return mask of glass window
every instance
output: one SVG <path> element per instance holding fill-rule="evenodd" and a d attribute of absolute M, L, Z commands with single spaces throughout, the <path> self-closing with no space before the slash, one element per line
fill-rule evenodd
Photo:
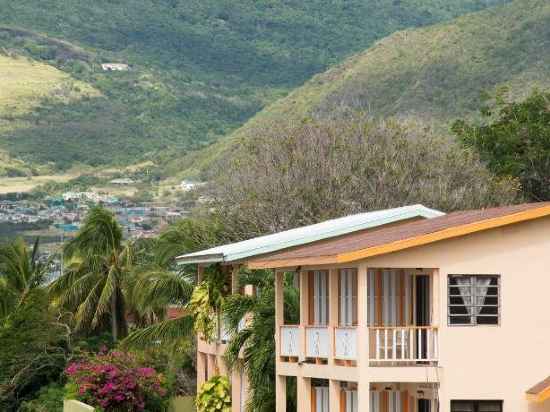
<path fill-rule="evenodd" d="M 451 400 L 451 412 L 502 412 L 502 401 L 498 400 L 484 400 L 480 401 L 468 400 Z"/>
<path fill-rule="evenodd" d="M 500 275 L 449 275 L 448 282 L 448 316 L 450 325 L 498 325 L 500 309 L 499 302 Z"/>

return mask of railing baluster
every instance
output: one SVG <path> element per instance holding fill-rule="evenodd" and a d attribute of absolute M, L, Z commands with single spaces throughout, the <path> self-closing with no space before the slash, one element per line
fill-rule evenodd
<path fill-rule="evenodd" d="M 414 360 L 414 338 L 415 330 L 412 328 L 410 328 L 409 331 L 409 352 L 408 357 L 410 361 Z"/>
<path fill-rule="evenodd" d="M 376 359 L 379 360 L 380 358 L 380 329 L 376 329 L 375 349 L 376 355 Z"/>
<path fill-rule="evenodd" d="M 423 359 L 423 350 L 422 352 L 423 347 L 422 334 L 422 329 L 418 329 L 417 328 L 419 337 L 418 342 L 418 359 L 421 360 Z"/>
<path fill-rule="evenodd" d="M 430 329 L 426 329 L 426 360 L 431 360 L 432 358 L 431 351 L 431 347 L 430 343 L 432 339 L 432 330 Z"/>
<path fill-rule="evenodd" d="M 401 329 L 401 360 L 405 360 L 405 333 L 406 329 Z"/>
<path fill-rule="evenodd" d="M 384 330 L 384 360 L 387 360 L 388 358 L 388 330 L 386 327 Z"/>
<path fill-rule="evenodd" d="M 393 360 L 396 360 L 397 350 L 396 352 L 397 344 L 397 329 L 393 329 L 392 332 L 392 356 Z"/>

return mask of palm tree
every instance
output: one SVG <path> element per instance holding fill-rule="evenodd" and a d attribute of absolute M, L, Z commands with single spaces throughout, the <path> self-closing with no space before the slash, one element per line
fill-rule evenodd
<path fill-rule="evenodd" d="M 39 238 L 36 239 L 32 250 L 30 250 L 23 238 L 18 238 L 13 241 L 0 246 L 0 319 L 11 313 L 24 302 L 29 293 L 34 289 L 43 286 L 48 274 L 49 262 L 40 262 L 38 258 L 39 244 Z"/>
<path fill-rule="evenodd" d="M 275 327 L 275 302 L 274 277 L 272 272 L 267 271 L 244 272 L 240 278 L 240 283 L 254 285 L 258 292 L 255 296 L 233 295 L 226 300 L 223 306 L 223 312 L 231 337 L 226 353 L 226 361 L 229 368 L 243 368 L 247 375 L 250 387 L 250 394 L 247 405 L 247 410 L 251 412 L 266 412 L 275 410 L 275 343 L 273 338 Z M 285 310 L 285 319 L 290 322 L 298 323 L 299 319 L 299 293 L 292 285 L 291 277 L 286 277 L 284 293 Z M 240 327 L 241 321 L 246 316 L 249 320 L 244 328 Z M 244 355 L 241 359 L 240 353 Z"/>
<path fill-rule="evenodd" d="M 195 286 L 194 281 L 195 273 L 184 268 L 177 270 L 166 270 L 157 266 L 157 270 L 147 267 L 136 279 L 134 300 L 140 313 L 149 313 L 158 308 L 166 307 L 171 304 L 176 304 L 184 308 L 186 312 L 182 317 L 175 319 L 166 319 L 159 322 L 133 332 L 124 340 L 124 344 L 132 346 L 143 346 L 157 341 L 172 342 L 192 337 L 193 332 L 199 333 L 209 340 L 213 339 L 217 324 L 217 316 L 220 312 L 224 297 L 228 293 L 229 287 L 219 266 L 215 265 L 205 270 L 203 281 Z"/>
<path fill-rule="evenodd" d="M 67 306 L 75 311 L 76 329 L 95 329 L 109 316 L 112 334 L 114 342 L 127 335 L 127 325 L 125 309 L 125 296 L 124 292 L 125 284 L 133 269 L 134 252 L 131 242 L 124 242 L 121 228 L 112 213 L 103 207 L 96 207 L 91 209 L 76 237 L 68 242 L 64 250 L 67 263 L 65 271 L 50 287 L 50 292 L 58 304 Z"/>

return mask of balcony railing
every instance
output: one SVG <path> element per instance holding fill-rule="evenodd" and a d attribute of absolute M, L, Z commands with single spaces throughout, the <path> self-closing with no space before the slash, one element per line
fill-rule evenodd
<path fill-rule="evenodd" d="M 300 357 L 300 330 L 299 326 L 295 325 L 286 325 L 280 327 L 280 336 L 281 340 L 280 355 L 288 357 Z"/>
<path fill-rule="evenodd" d="M 357 332 L 355 327 L 338 327 L 334 331 L 334 335 L 335 349 L 334 358 L 342 360 L 357 360 Z"/>
<path fill-rule="evenodd" d="M 370 362 L 390 362 L 397 363 L 416 362 L 421 362 L 432 363 L 438 361 L 438 330 L 434 327 L 420 327 L 413 326 L 409 327 L 369 327 L 370 355 Z"/>
<path fill-rule="evenodd" d="M 325 359 L 329 357 L 330 350 L 329 331 L 328 327 L 307 326 L 306 329 L 306 357 L 311 358 L 325 358 Z"/>

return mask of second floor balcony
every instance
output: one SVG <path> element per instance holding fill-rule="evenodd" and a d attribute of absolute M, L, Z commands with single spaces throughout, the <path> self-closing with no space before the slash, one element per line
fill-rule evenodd
<path fill-rule="evenodd" d="M 437 364 L 439 348 L 437 326 L 432 323 L 433 271 L 421 273 L 417 270 L 397 269 L 373 269 L 368 271 L 367 290 L 367 307 L 358 307 L 358 289 L 357 272 L 354 268 L 333 270 L 302 272 L 301 290 L 301 323 L 297 325 L 282 325 L 279 329 L 279 356 L 282 361 L 356 366 L 359 361 L 368 362 L 369 366 L 409 366 Z M 360 326 L 358 320 L 360 310 L 366 313 L 366 325 Z M 365 337 L 360 345 L 359 333 Z"/>

